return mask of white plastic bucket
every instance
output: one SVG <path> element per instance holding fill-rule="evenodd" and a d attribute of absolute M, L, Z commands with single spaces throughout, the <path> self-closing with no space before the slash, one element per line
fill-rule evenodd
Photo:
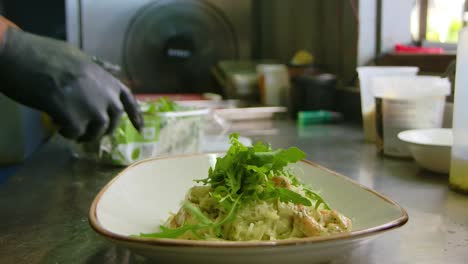
<path fill-rule="evenodd" d="M 360 86 L 361 102 L 361 106 L 363 121 L 364 134 L 365 140 L 371 142 L 375 142 L 376 138 L 375 115 L 375 103 L 374 96 L 372 92 L 373 88 L 372 82 L 372 78 L 380 76 L 414 76 L 418 73 L 419 69 L 418 67 L 405 67 L 383 66 L 364 66 L 362 67 L 358 67 L 357 70 L 359 76 Z"/>
<path fill-rule="evenodd" d="M 387 155 L 398 157 L 410 157 L 411 154 L 405 143 L 399 140 L 397 136 L 399 132 L 410 129 L 434 128 L 438 128 L 442 127 L 445 103 L 446 96 L 450 94 L 450 82 L 444 78 L 428 76 L 416 76 L 412 77 L 377 77 L 372 79 L 372 85 L 374 86 L 373 93 L 375 97 L 377 138 L 376 143 L 379 151 Z"/>

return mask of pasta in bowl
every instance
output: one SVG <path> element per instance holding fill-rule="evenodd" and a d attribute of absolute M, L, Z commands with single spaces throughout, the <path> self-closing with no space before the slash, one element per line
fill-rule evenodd
<path fill-rule="evenodd" d="M 169 218 L 165 225 L 161 226 L 161 232 L 149 234 L 141 234 L 140 237 L 149 238 L 174 238 L 194 240 L 218 240 L 239 241 L 288 239 L 319 236 L 351 231 L 351 220 L 337 211 L 330 208 L 320 195 L 298 181 L 294 174 L 285 167 L 290 163 L 294 163 L 304 158 L 305 154 L 297 148 L 282 149 L 272 150 L 270 146 L 260 142 L 250 147 L 244 146 L 238 139 L 238 135 L 234 134 L 230 137 L 232 145 L 224 157 L 218 157 L 215 167 L 209 169 L 207 179 L 195 181 L 204 184 L 190 188 L 180 210 Z"/>
<path fill-rule="evenodd" d="M 297 148 L 274 150 L 263 144 L 255 144 L 251 148 L 238 145 L 230 155 L 231 148 L 225 155 L 213 154 L 190 155 L 150 159 L 134 164 L 119 174 L 97 195 L 90 210 L 90 222 L 95 231 L 117 244 L 127 247 L 138 253 L 166 263 L 219 263 L 221 257 L 224 263 L 306 263 L 326 261 L 346 254 L 378 234 L 398 227 L 407 222 L 408 217 L 404 209 L 389 199 L 345 177 L 303 159 L 305 154 Z M 373 210 L 362 210 L 362 204 Z M 237 159 L 239 153 L 244 153 L 241 160 Z M 242 172 L 233 174 L 233 170 Z M 233 145 L 238 144 L 234 138 Z"/>

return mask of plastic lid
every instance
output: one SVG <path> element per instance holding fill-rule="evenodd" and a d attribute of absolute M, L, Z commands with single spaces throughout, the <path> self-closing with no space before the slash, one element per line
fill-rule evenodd
<path fill-rule="evenodd" d="M 287 71 L 287 69 L 286 65 L 282 64 L 258 64 L 256 67 L 257 72 L 274 72 L 283 71 Z"/>
<path fill-rule="evenodd" d="M 379 70 L 392 69 L 409 70 L 419 70 L 419 67 L 413 66 L 360 66 L 356 68 L 358 69 L 356 70 Z"/>
<path fill-rule="evenodd" d="M 392 76 L 394 77 L 376 77 L 372 78 L 373 93 L 375 97 L 389 99 L 416 99 L 426 97 L 448 96 L 451 92 L 451 86 L 449 80 L 446 78 L 442 78 L 434 76 L 402 76 L 398 77 Z"/>

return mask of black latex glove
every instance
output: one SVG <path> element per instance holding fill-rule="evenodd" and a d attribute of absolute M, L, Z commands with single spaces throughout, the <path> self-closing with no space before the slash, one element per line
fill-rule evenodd
<path fill-rule="evenodd" d="M 121 115 L 125 109 L 134 127 L 140 129 L 143 125 L 143 120 L 135 99 L 127 87 L 92 61 L 89 57 L 79 50 L 63 42 L 35 35 L 9 28 L 0 47 L 0 92 L 13 99 L 23 104 L 45 112 L 50 115 L 56 124 L 60 127 L 59 131 L 63 136 L 81 141 L 87 141 L 97 139 L 106 133 L 110 133 L 118 124 Z"/>

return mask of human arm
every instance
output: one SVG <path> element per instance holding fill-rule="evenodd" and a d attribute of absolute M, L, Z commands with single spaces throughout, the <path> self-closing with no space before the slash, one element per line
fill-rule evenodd
<path fill-rule="evenodd" d="M 143 125 L 143 120 L 137 104 L 129 89 L 118 80 L 96 64 L 84 53 L 64 42 L 20 31 L 2 17 L 0 21 L 0 92 L 20 103 L 45 112 L 50 116 L 59 127 L 59 131 L 63 136 L 81 141 L 96 140 L 106 133 L 110 133 L 118 124 L 121 114 L 125 111 L 136 128 L 140 129 Z"/>

